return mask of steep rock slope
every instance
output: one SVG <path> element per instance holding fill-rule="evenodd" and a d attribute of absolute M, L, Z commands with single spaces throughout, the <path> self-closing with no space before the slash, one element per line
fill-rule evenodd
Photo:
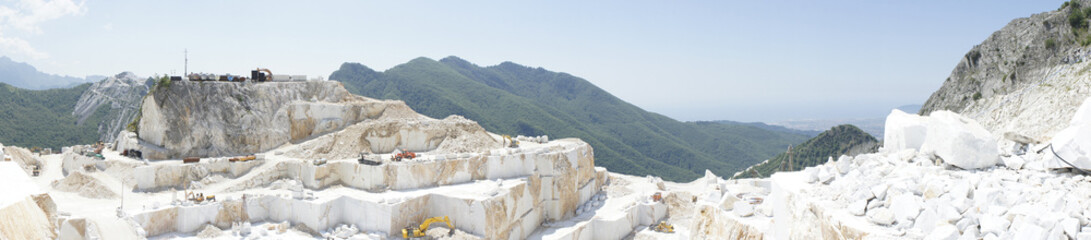
<path fill-rule="evenodd" d="M 806 140 L 806 135 L 771 131 L 741 124 L 699 123 L 683 123 L 658 114 L 645 111 L 616 97 L 585 80 L 568 74 L 549 71 L 541 68 L 531 68 L 508 62 L 495 66 L 481 67 L 456 57 L 449 57 L 438 61 L 425 58 L 416 59 L 383 72 L 378 72 L 358 63 L 346 63 L 328 79 L 344 82 L 348 91 L 368 97 L 404 100 L 413 108 L 428 116 L 438 118 L 450 115 L 461 115 L 480 122 L 488 131 L 504 134 L 536 136 L 548 135 L 552 138 L 577 137 L 594 146 L 598 163 L 612 171 L 636 175 L 655 175 L 675 181 L 687 181 L 699 177 L 707 168 L 720 175 L 727 175 L 774 155 L 788 145 Z"/>
<path fill-rule="evenodd" d="M 1043 140 L 1065 126 L 1075 108 L 1088 93 L 1089 48 L 1084 45 L 1091 42 L 1085 26 L 1072 26 L 1087 20 L 1084 14 L 1091 1 L 1075 1 L 1064 4 L 1059 10 L 1035 14 L 1026 18 L 1015 19 L 968 52 L 937 91 L 924 104 L 919 113 L 926 114 L 940 110 L 950 110 L 974 119 L 993 132 L 1016 132 L 1039 140 Z"/>
<path fill-rule="evenodd" d="M 126 126 L 135 118 L 142 98 L 147 94 L 149 87 L 146 80 L 141 78 L 130 72 L 125 72 L 104 79 L 91 85 L 79 98 L 72 113 L 78 118 L 77 124 L 82 124 L 96 112 L 100 107 L 108 106 L 110 110 L 103 120 L 94 124 L 98 124 L 97 130 L 100 136 L 99 140 L 106 142 L 113 142 L 120 131 L 124 130 Z"/>
<path fill-rule="evenodd" d="M 411 123 L 432 120 L 417 113 L 400 101 L 378 100 L 352 95 L 338 82 L 328 81 L 256 83 L 164 81 L 157 84 L 141 104 L 141 113 L 136 125 L 136 131 L 146 158 L 162 159 L 190 157 L 224 156 L 262 152 L 289 143 L 297 143 L 324 135 L 364 121 L 402 121 Z M 390 131 L 362 131 L 353 136 L 345 136 L 360 142 L 351 146 L 337 144 L 323 147 L 323 152 L 335 152 L 338 157 L 354 156 L 365 149 L 384 153 L 403 148 L 422 150 L 438 147 L 447 138 L 465 137 L 488 138 L 484 130 L 475 124 L 456 124 L 464 134 L 448 134 L 428 141 L 435 144 L 423 147 L 407 146 L 402 139 L 432 136 L 427 134 L 395 128 Z M 124 139 L 118 145 L 124 147 L 132 146 L 131 141 Z M 442 121 L 460 121 L 459 117 Z"/>
<path fill-rule="evenodd" d="M 792 148 L 791 170 L 796 170 L 819 165 L 827 162 L 831 157 L 836 159 L 843 155 L 854 156 L 859 154 L 875 152 L 878 146 L 878 140 L 854 125 L 845 124 L 834 127 L 803 143 Z M 777 155 L 769 160 L 756 165 L 750 168 L 759 173 L 760 176 L 755 175 L 749 171 L 742 172 L 737 177 L 751 178 L 755 177 L 768 177 L 781 170 L 781 166 L 786 166 L 790 155 L 786 152 Z"/>

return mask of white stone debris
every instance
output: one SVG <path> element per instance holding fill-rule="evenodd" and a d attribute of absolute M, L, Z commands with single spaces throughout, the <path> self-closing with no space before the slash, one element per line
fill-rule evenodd
<path fill-rule="evenodd" d="M 927 123 L 926 119 L 915 114 L 908 114 L 895 108 L 886 118 L 884 137 L 884 148 L 895 151 L 899 150 L 910 149 L 919 150 L 924 143 L 927 132 Z"/>
<path fill-rule="evenodd" d="M 934 154 L 950 164 L 965 169 L 976 169 L 994 166 L 999 162 L 999 150 L 992 134 L 975 121 L 952 112 L 946 111 L 935 111 L 928 118 L 928 132 L 924 143 L 921 148 L 921 152 Z"/>

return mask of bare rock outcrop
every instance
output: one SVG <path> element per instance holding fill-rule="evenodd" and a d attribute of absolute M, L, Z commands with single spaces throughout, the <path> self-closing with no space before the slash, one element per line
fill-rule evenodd
<path fill-rule="evenodd" d="M 1086 70 L 1091 62 L 1091 48 L 1080 43 L 1086 40 L 1087 33 L 1077 34 L 1069 16 L 1091 5 L 1091 1 L 1080 0 L 1064 4 L 1060 9 L 1013 20 L 981 43 L 967 52 L 943 84 L 923 105 L 920 111 L 922 116 L 938 110 L 949 110 L 974 119 L 991 132 L 1003 132 L 1012 131 L 1042 141 L 1066 126 L 1075 106 L 1088 95 L 1091 88 L 1084 79 L 1089 76 Z"/>
<path fill-rule="evenodd" d="M 477 123 L 458 117 L 437 120 L 418 114 L 400 101 L 378 100 L 350 94 L 340 82 L 328 81 L 248 83 L 176 81 L 157 85 L 142 102 L 136 133 L 139 143 L 133 143 L 131 138 L 122 137 L 125 146 L 137 146 L 147 159 L 172 159 L 191 157 L 229 156 L 267 151 L 288 143 L 302 143 L 336 131 L 342 134 L 321 142 L 343 142 L 343 138 L 352 138 L 353 144 L 346 146 L 329 146 L 322 153 L 334 152 L 336 156 L 354 155 L 362 151 L 389 152 L 396 148 L 411 147 L 420 150 L 430 150 L 440 147 L 449 139 L 459 139 L 459 143 L 474 143 L 478 145 L 497 145 Z M 456 152 L 469 152 L 479 150 L 464 144 L 446 147 Z M 354 127 L 360 131 L 341 131 L 358 123 L 366 125 Z"/>
<path fill-rule="evenodd" d="M 107 142 L 113 142 L 118 133 L 123 130 L 136 117 L 142 98 L 148 93 L 149 87 L 146 83 L 146 79 L 141 78 L 130 72 L 124 72 L 95 83 L 82 94 L 73 111 L 73 115 L 78 117 L 78 124 L 83 124 L 103 106 L 109 106 L 109 111 L 105 118 L 98 123 L 98 132 L 102 141 Z"/>

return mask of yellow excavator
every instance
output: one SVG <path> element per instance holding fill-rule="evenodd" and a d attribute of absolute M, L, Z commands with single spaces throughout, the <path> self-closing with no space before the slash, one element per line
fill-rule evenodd
<path fill-rule="evenodd" d="M 520 147 L 519 146 L 519 144 L 518 140 L 513 139 L 510 135 L 503 135 L 503 137 L 505 141 L 505 147 L 516 148 Z"/>
<path fill-rule="evenodd" d="M 673 225 L 668 224 L 664 221 L 661 221 L 660 223 L 655 226 L 654 230 L 660 232 L 668 233 L 672 233 L 674 232 L 674 228 Z"/>
<path fill-rule="evenodd" d="M 426 219 L 419 227 L 413 226 L 407 227 L 409 228 L 402 229 L 403 237 L 407 239 L 412 238 L 416 238 L 425 237 L 429 226 L 433 223 L 440 222 L 446 223 L 446 224 L 451 231 L 447 234 L 451 234 L 454 232 L 454 228 L 447 215 L 442 217 L 434 217 Z"/>

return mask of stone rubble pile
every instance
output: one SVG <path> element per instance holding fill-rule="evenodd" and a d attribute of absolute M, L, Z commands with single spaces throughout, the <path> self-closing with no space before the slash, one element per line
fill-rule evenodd
<path fill-rule="evenodd" d="M 927 118 L 895 111 L 888 116 L 884 148 L 878 153 L 861 155 L 854 157 L 844 156 L 821 165 L 805 169 L 801 173 L 810 185 L 803 188 L 806 194 L 820 201 L 828 201 L 870 224 L 892 229 L 896 237 L 936 239 L 1091 239 L 1091 176 L 1053 168 L 1061 168 L 1047 143 L 1031 144 L 1029 151 L 1001 150 L 993 136 L 974 121 L 946 111 L 937 111 Z M 1071 127 L 1052 140 L 1059 153 L 1082 168 L 1091 166 L 1087 149 L 1091 150 L 1091 126 L 1091 106 L 1085 104 L 1073 119 Z"/>

